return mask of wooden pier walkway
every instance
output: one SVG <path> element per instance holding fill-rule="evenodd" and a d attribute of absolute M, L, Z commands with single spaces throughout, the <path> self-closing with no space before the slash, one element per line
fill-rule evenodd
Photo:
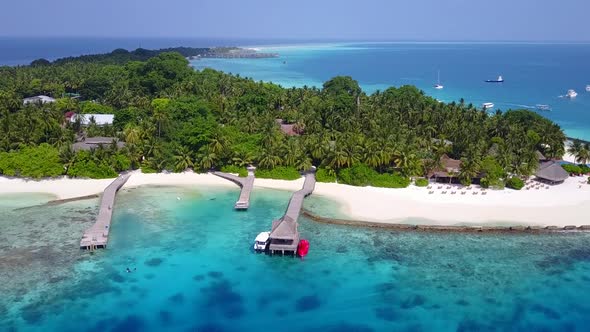
<path fill-rule="evenodd" d="M 124 174 L 115 179 L 110 185 L 106 187 L 103 193 L 100 205 L 99 213 L 95 223 L 90 228 L 85 231 L 80 244 L 80 249 L 89 249 L 106 248 L 110 227 L 116 195 L 118 191 L 127 181 L 132 174 Z"/>
<path fill-rule="evenodd" d="M 221 172 L 213 172 L 213 174 L 222 178 L 226 179 L 235 183 L 242 188 L 238 199 L 234 206 L 235 210 L 248 210 L 249 206 L 250 195 L 252 191 L 255 178 L 255 167 L 247 167 L 248 173 L 247 178 L 242 178 L 235 175 Z"/>
<path fill-rule="evenodd" d="M 302 189 L 294 193 L 291 198 L 285 213 L 282 218 L 273 221 L 271 233 L 269 237 L 270 241 L 269 249 L 271 254 L 276 252 L 280 252 L 283 254 L 286 252 L 293 252 L 295 255 L 299 242 L 298 221 L 302 208 L 304 199 L 312 193 L 316 185 L 315 168 L 304 175 L 305 179 Z"/>

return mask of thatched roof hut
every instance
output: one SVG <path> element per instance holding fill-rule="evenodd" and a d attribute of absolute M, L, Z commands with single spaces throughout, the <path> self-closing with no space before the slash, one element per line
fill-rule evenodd
<path fill-rule="evenodd" d="M 445 154 L 440 159 L 440 165 L 442 166 L 432 171 L 428 175 L 428 177 L 446 178 L 451 177 L 451 173 L 455 175 L 460 172 L 461 166 L 461 160 L 452 159 Z"/>
<path fill-rule="evenodd" d="M 278 220 L 273 221 L 272 226 L 270 237 L 270 244 L 269 249 L 272 251 L 291 251 L 295 252 L 299 243 L 299 238 L 298 225 L 296 221 L 286 216 Z"/>
<path fill-rule="evenodd" d="M 556 184 L 564 182 L 569 176 L 569 175 L 558 162 L 554 161 L 550 161 L 541 164 L 536 174 L 536 177 L 544 181 L 552 184 Z"/>

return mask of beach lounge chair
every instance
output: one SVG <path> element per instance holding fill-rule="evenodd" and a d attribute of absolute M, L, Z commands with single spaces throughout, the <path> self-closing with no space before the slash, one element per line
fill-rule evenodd
<path fill-rule="evenodd" d="M 442 189 L 442 186 L 439 186 L 436 188 L 441 189 Z"/>
<path fill-rule="evenodd" d="M 432 189 L 432 186 L 428 186 L 427 189 Z"/>
<path fill-rule="evenodd" d="M 435 192 L 433 191 L 429 191 L 428 194 L 433 194 Z"/>
<path fill-rule="evenodd" d="M 487 192 L 482 192 L 482 195 L 487 195 Z"/>
<path fill-rule="evenodd" d="M 478 193 L 479 192 L 476 191 L 472 192 L 472 195 L 477 195 Z"/>
<path fill-rule="evenodd" d="M 466 193 L 466 191 L 462 191 L 461 194 L 461 195 L 465 195 Z"/>
<path fill-rule="evenodd" d="M 452 196 L 453 195 L 456 194 L 456 191 L 451 191 Z"/>
<path fill-rule="evenodd" d="M 447 194 L 447 191 L 442 191 L 442 194 Z"/>

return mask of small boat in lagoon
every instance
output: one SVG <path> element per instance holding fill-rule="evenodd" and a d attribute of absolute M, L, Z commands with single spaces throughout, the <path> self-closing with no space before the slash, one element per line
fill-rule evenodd
<path fill-rule="evenodd" d="M 485 82 L 490 83 L 503 83 L 504 81 L 503 77 L 500 74 L 497 79 L 493 80 L 485 80 Z"/>
<path fill-rule="evenodd" d="M 571 98 L 569 99 L 577 97 L 577 95 L 578 95 L 576 91 L 572 89 L 568 90 L 565 96 L 567 98 Z"/>
<path fill-rule="evenodd" d="M 495 106 L 494 104 L 490 102 L 485 102 L 487 103 L 483 103 L 482 106 L 484 110 L 490 109 L 494 107 Z"/>
<path fill-rule="evenodd" d="M 586 87 L 586 91 L 589 92 L 590 92 L 590 85 L 587 85 Z"/>
<path fill-rule="evenodd" d="M 262 232 L 260 233 L 259 233 L 255 240 L 254 245 L 254 250 L 257 251 L 265 251 L 268 245 L 270 232 Z"/>
<path fill-rule="evenodd" d="M 297 252 L 298 256 L 302 257 L 301 258 L 305 257 L 308 253 L 309 249 L 309 243 L 307 240 L 303 239 L 301 239 L 298 245 Z"/>
<path fill-rule="evenodd" d="M 550 105 L 542 104 L 537 104 L 536 106 L 535 104 L 535 109 L 541 111 L 551 111 L 551 109 Z"/>
<path fill-rule="evenodd" d="M 438 71 L 438 75 L 437 84 L 434 85 L 434 88 L 439 90 L 444 88 L 445 87 L 441 84 L 440 83 L 440 71 Z"/>

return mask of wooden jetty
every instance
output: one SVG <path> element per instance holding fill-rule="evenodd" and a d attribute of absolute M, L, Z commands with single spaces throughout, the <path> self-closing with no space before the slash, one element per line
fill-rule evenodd
<path fill-rule="evenodd" d="M 91 250 L 99 248 L 106 248 L 112 217 L 116 194 L 121 187 L 125 184 L 131 175 L 132 174 L 124 174 L 115 179 L 110 185 L 106 187 L 103 193 L 100 205 L 99 213 L 95 223 L 90 228 L 85 231 L 80 244 L 80 249 L 89 249 Z"/>
<path fill-rule="evenodd" d="M 271 233 L 269 237 L 270 241 L 269 247 L 269 251 L 271 254 L 280 252 L 283 256 L 286 252 L 296 254 L 297 248 L 300 240 L 297 221 L 300 215 L 303 204 L 304 198 L 310 195 L 314 190 L 316 181 L 315 176 L 315 169 L 313 169 L 304 175 L 305 179 L 303 186 L 303 188 L 293 194 L 283 217 L 277 220 L 273 221 L 272 226 Z"/>
<path fill-rule="evenodd" d="M 242 188 L 238 199 L 234 206 L 235 210 L 247 210 L 249 207 L 250 194 L 251 194 L 255 178 L 255 167 L 251 166 L 247 168 L 248 174 L 246 178 L 242 178 L 235 175 L 221 172 L 213 172 L 213 174 L 222 178 L 226 179 L 235 183 Z"/>

